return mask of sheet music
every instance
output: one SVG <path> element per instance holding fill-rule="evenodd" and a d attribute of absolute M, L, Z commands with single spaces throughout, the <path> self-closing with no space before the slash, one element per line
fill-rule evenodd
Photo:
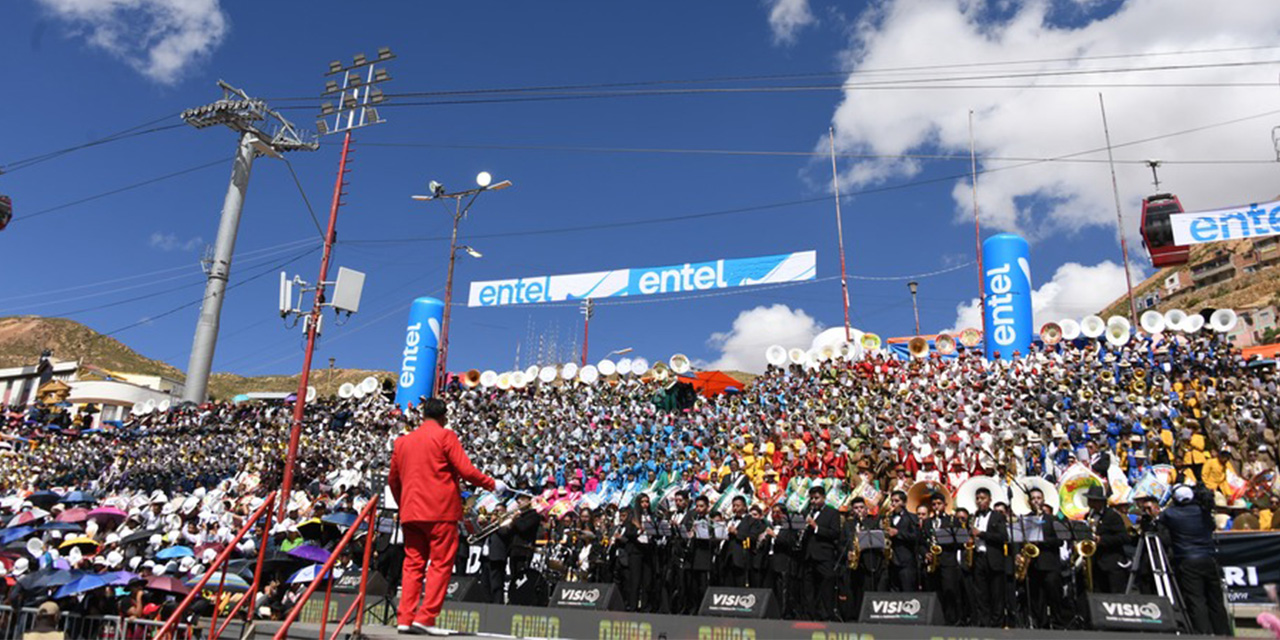
<path fill-rule="evenodd" d="M 693 528 L 694 536 L 698 539 L 706 540 L 710 538 L 710 531 L 709 522 L 705 520 L 698 520 L 694 522 Z"/>
<path fill-rule="evenodd" d="M 728 534 L 727 527 L 726 523 L 716 523 L 714 528 L 715 534 L 715 538 L 719 540 L 726 539 Z"/>

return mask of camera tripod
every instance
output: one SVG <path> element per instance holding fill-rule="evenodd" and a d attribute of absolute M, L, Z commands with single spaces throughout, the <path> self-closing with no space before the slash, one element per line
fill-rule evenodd
<path fill-rule="evenodd" d="M 1183 597 L 1175 576 L 1171 572 L 1167 554 L 1162 539 L 1153 532 L 1144 532 L 1138 541 L 1131 562 L 1131 569 L 1125 593 L 1130 594 L 1140 593 L 1137 588 L 1138 573 L 1144 562 L 1150 571 L 1157 596 L 1168 601 L 1175 615 L 1175 621 L 1181 633 L 1188 633 L 1191 629 L 1190 620 L 1183 605 Z"/>

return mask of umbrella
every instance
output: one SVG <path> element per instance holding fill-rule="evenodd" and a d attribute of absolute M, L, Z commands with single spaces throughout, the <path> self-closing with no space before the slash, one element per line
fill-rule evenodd
<path fill-rule="evenodd" d="M 97 500 L 93 493 L 77 490 L 69 493 L 60 500 L 65 504 L 96 504 Z M 89 433 L 87 431 L 83 433 Z"/>
<path fill-rule="evenodd" d="M 203 557 L 205 551 L 212 550 L 216 553 L 220 553 L 225 549 L 225 545 L 218 543 L 205 543 L 195 547 L 194 552 L 195 556 Z"/>
<path fill-rule="evenodd" d="M 353 525 L 358 517 L 357 514 L 350 512 L 336 512 L 325 515 L 320 521 L 332 524 L 343 528 L 347 528 Z"/>
<path fill-rule="evenodd" d="M 38 491 L 27 497 L 26 500 L 37 506 L 47 509 L 49 507 L 62 501 L 61 496 L 51 491 Z"/>
<path fill-rule="evenodd" d="M 76 508 L 68 509 L 64 511 L 57 516 L 56 520 L 60 522 L 69 522 L 73 523 L 78 522 L 82 522 L 88 519 L 89 511 L 88 509 L 78 507 Z"/>
<path fill-rule="evenodd" d="M 32 527 L 21 526 L 0 530 L 0 545 L 7 544 L 16 540 L 21 540 L 35 531 Z"/>
<path fill-rule="evenodd" d="M 127 518 L 127 513 L 117 508 L 111 507 L 98 507 L 89 512 L 88 519 L 102 522 L 113 521 L 117 523 L 122 522 Z"/>
<path fill-rule="evenodd" d="M 190 557 L 194 556 L 194 552 L 190 547 L 178 545 L 166 548 L 159 551 L 156 555 L 156 559 L 167 560 L 185 557 Z"/>
<path fill-rule="evenodd" d="M 306 562 L 282 552 L 277 549 L 269 549 L 263 557 L 263 569 L 265 575 L 275 571 L 290 571 Z M 231 561 L 229 565 L 231 571 L 240 575 L 251 578 L 255 569 L 257 558 L 245 558 Z"/>
<path fill-rule="evenodd" d="M 298 529 L 305 539 L 312 540 L 321 540 L 326 533 L 331 534 L 338 534 L 338 529 L 335 524 L 323 521 L 318 518 L 311 518 L 299 524 Z"/>
<path fill-rule="evenodd" d="M 100 574 L 107 582 L 108 585 L 117 586 L 125 586 L 135 580 L 139 579 L 139 575 L 128 571 L 117 571 Z"/>
<path fill-rule="evenodd" d="M 120 545 L 123 546 L 138 543 L 147 543 L 152 535 L 164 535 L 159 529 L 143 529 L 132 533 L 124 537 L 120 541 Z"/>
<path fill-rule="evenodd" d="M 98 551 L 99 545 L 96 541 L 88 537 L 81 536 L 64 541 L 59 547 L 60 550 L 66 550 L 72 548 L 80 548 L 82 553 L 86 555 L 92 555 Z"/>
<path fill-rule="evenodd" d="M 48 512 L 41 509 L 35 509 L 16 514 L 7 524 L 8 527 L 14 527 L 29 524 L 49 516 Z"/>
<path fill-rule="evenodd" d="M 76 579 L 83 572 L 75 572 L 54 567 L 46 567 L 19 580 L 19 584 L 24 590 L 33 591 L 62 586 Z"/>
<path fill-rule="evenodd" d="M 233 572 L 225 574 L 225 581 L 223 584 L 223 591 L 242 592 L 249 590 L 249 582 L 239 575 Z M 211 590 L 217 590 L 220 580 L 224 580 L 224 576 L 222 572 L 212 574 L 204 589 Z M 193 576 L 185 582 L 186 587 L 194 588 L 202 576 Z"/>
<path fill-rule="evenodd" d="M 314 545 L 302 545 L 287 552 L 290 556 L 311 562 L 322 563 L 327 561 L 331 554 L 329 551 Z"/>
<path fill-rule="evenodd" d="M 77 523 L 60 522 L 49 522 L 39 525 L 36 529 L 44 531 L 82 532 L 85 528 Z"/>
<path fill-rule="evenodd" d="M 108 580 L 102 575 L 85 573 L 81 575 L 61 586 L 55 594 L 55 599 L 72 596 L 91 591 L 109 584 Z"/>
<path fill-rule="evenodd" d="M 181 595 L 185 595 L 190 592 L 190 588 L 175 578 L 161 575 L 163 576 L 154 576 L 147 579 L 147 589 L 172 593 Z"/>
<path fill-rule="evenodd" d="M 317 579 L 318 574 L 323 567 L 321 564 L 313 564 L 299 570 L 288 578 L 287 583 L 292 584 L 311 582 Z M 333 574 L 339 578 L 343 572 L 339 569 L 334 569 Z M 319 579 L 328 579 L 327 575 Z"/>

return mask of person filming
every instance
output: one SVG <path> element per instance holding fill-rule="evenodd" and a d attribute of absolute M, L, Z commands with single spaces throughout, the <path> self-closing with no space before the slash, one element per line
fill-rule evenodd
<path fill-rule="evenodd" d="M 1231 631 L 1225 607 L 1221 570 L 1214 556 L 1215 547 L 1212 535 L 1215 528 L 1211 507 L 1212 499 L 1206 492 L 1200 496 L 1190 486 L 1180 485 L 1173 490 L 1173 506 L 1160 513 L 1156 520 L 1158 529 L 1167 533 L 1172 547 L 1172 562 L 1193 632 L 1199 634 L 1230 635 Z"/>

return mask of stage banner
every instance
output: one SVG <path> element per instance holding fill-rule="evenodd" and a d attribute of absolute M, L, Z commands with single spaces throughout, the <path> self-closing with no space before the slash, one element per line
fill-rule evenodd
<path fill-rule="evenodd" d="M 468 302 L 469 307 L 489 307 L 669 293 L 681 293 L 766 284 L 804 281 L 816 278 L 816 250 L 751 258 L 727 259 L 660 267 L 621 269 L 601 272 L 529 277 L 471 283 Z"/>
<path fill-rule="evenodd" d="M 443 301 L 429 297 L 420 297 L 413 301 L 406 326 L 400 372 L 397 379 L 396 404 L 405 409 L 411 404 L 418 404 L 420 397 L 432 397 L 434 387 L 434 379 L 444 307 Z"/>
<path fill-rule="evenodd" d="M 998 352 L 1001 359 L 1010 360 L 1015 350 L 1026 356 L 1034 334 L 1031 294 L 1032 289 L 1029 261 L 1029 245 L 1023 238 L 1013 234 L 998 234 L 983 241 L 983 277 L 985 294 L 984 329 L 985 357 L 990 360 Z"/>
<path fill-rule="evenodd" d="M 1229 602 L 1235 604 L 1268 604 L 1268 600 L 1263 585 L 1280 583 L 1280 532 L 1268 532 L 1242 533 L 1216 533 L 1215 538 L 1219 552 L 1218 561 L 1223 573 L 1223 580 Z"/>
<path fill-rule="evenodd" d="M 1175 214 L 1170 217 L 1175 245 L 1189 245 L 1234 239 L 1280 235 L 1280 200 L 1218 210 Z"/>

